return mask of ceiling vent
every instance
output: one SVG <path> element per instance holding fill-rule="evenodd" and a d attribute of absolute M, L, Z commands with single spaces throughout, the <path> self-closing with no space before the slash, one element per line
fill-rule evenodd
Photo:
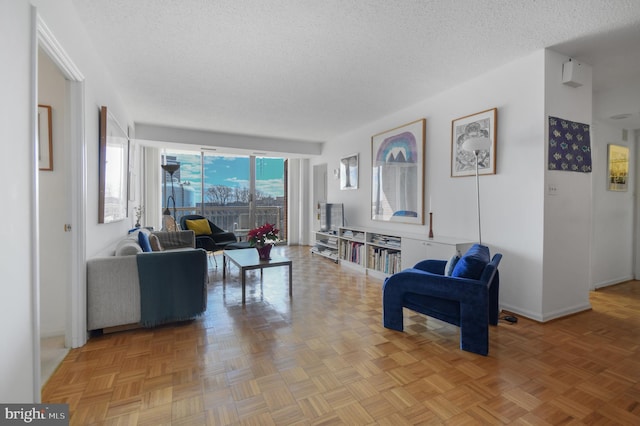
<path fill-rule="evenodd" d="M 610 119 L 616 120 L 620 120 L 624 119 L 629 118 L 633 115 L 629 113 L 621 113 L 623 114 L 619 114 L 611 116 Z"/>

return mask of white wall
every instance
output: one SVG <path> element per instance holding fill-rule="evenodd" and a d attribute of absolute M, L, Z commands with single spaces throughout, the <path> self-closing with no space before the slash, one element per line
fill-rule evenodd
<path fill-rule="evenodd" d="M 593 126 L 593 148 L 594 166 L 592 191 L 593 195 L 593 215 L 592 266 L 591 288 L 593 289 L 626 281 L 634 278 L 634 235 L 633 231 L 634 223 L 635 163 L 636 151 L 633 139 L 633 131 L 627 130 L 627 141 L 622 139 L 622 129 L 616 128 L 603 122 L 596 121 Z M 607 170 L 608 144 L 614 144 L 629 147 L 629 154 L 630 166 L 627 192 L 607 191 Z"/>
<path fill-rule="evenodd" d="M 640 174 L 636 173 L 636 169 L 640 163 L 640 152 L 637 148 L 639 142 L 640 130 L 634 130 L 628 119 L 620 120 L 603 120 L 593 123 L 598 152 L 599 161 L 594 167 L 594 180 L 593 185 L 594 229 L 592 258 L 593 268 L 591 287 L 596 288 L 614 284 L 640 276 L 640 209 L 635 192 L 639 184 Z M 622 81 L 615 86 L 611 85 L 598 92 L 594 93 L 593 104 L 594 117 L 608 118 L 612 109 L 621 113 L 636 111 L 640 92 L 640 85 L 632 84 Z M 630 147 L 630 179 L 628 191 L 623 193 L 612 193 L 606 190 L 605 184 L 606 166 L 606 146 L 609 142 Z M 626 127 L 626 141 L 621 133 Z"/>
<path fill-rule="evenodd" d="M 589 300 L 592 216 L 591 209 L 592 173 L 585 173 L 547 170 L 546 159 L 541 165 L 545 170 L 544 188 L 554 184 L 556 188 L 555 195 L 545 194 L 544 230 L 543 289 L 542 310 L 533 318 L 544 321 L 590 308 Z M 545 120 L 541 125 L 545 130 L 545 147 L 548 143 L 548 115 L 586 124 L 592 124 L 592 97 L 591 68 L 585 64 L 585 85 L 575 88 L 562 84 L 562 64 L 570 58 L 547 49 L 545 53 Z"/>
<path fill-rule="evenodd" d="M 85 78 L 85 128 L 88 194 L 86 198 L 87 224 L 87 253 L 89 257 L 117 239 L 130 227 L 129 221 L 108 225 L 97 224 L 98 146 L 98 113 L 100 105 L 108 105 L 120 123 L 130 123 L 103 64 L 90 44 L 70 0 L 52 2 L 44 0 L 14 0 L 0 2 L 0 63 L 12 65 L 0 67 L 0 80 L 3 84 L 0 105 L 0 146 L 4 152 L 11 154 L 11 160 L 4 163 L 6 176 L 11 176 L 3 181 L 4 206 L 11 206 L 0 210 L 0 220 L 7 225 L 0 228 L 0 269 L 2 276 L 0 283 L 0 328 L 5 350 L 0 351 L 0 402 L 27 402 L 39 400 L 38 378 L 35 373 L 38 335 L 36 302 L 37 296 L 35 269 L 37 262 L 38 243 L 34 235 L 37 224 L 37 204 L 34 194 L 36 170 L 33 121 L 37 102 L 33 91 L 36 59 L 32 45 L 31 34 L 35 32 L 31 17 L 30 2 L 37 7 L 38 13 Z"/>
<path fill-rule="evenodd" d="M 428 213 L 430 199 L 432 204 L 434 234 L 472 240 L 477 240 L 477 227 L 475 181 L 473 177 L 450 178 L 451 120 L 495 107 L 498 111 L 497 174 L 480 178 L 483 242 L 490 246 L 493 251 L 505 254 L 500 266 L 501 280 L 501 304 L 516 312 L 532 316 L 541 311 L 542 292 L 542 263 L 544 152 L 544 51 L 541 50 L 396 113 L 327 142 L 322 157 L 313 160 L 313 165 L 327 162 L 329 170 L 328 202 L 344 203 L 347 224 L 383 229 L 404 234 L 428 234 L 427 224 L 421 226 L 374 221 L 370 220 L 371 136 L 421 118 L 426 118 L 425 207 Z M 332 169 L 339 167 L 339 158 L 352 153 L 360 153 L 359 190 L 340 191 L 338 180 L 333 179 Z"/>
<path fill-rule="evenodd" d="M 67 309 L 68 285 L 70 277 L 70 233 L 65 232 L 63 224 L 70 223 L 70 197 L 68 185 L 68 146 L 65 134 L 65 78 L 44 52 L 38 54 L 38 103 L 52 106 L 53 171 L 39 171 L 40 253 L 40 336 L 64 335 Z"/>
<path fill-rule="evenodd" d="M 427 213 L 431 201 L 434 218 L 434 234 L 473 240 L 477 238 L 473 178 L 450 178 L 450 131 L 452 119 L 494 107 L 498 109 L 497 175 L 480 177 L 483 239 L 493 250 L 502 252 L 500 304 L 503 308 L 537 320 L 543 321 L 589 308 L 589 288 L 592 281 L 592 270 L 600 265 L 592 265 L 592 173 L 547 171 L 548 115 L 590 124 L 592 115 L 592 92 L 590 67 L 585 86 L 574 88 L 561 84 L 562 64 L 570 58 L 549 50 L 542 50 L 417 104 L 328 142 L 322 156 L 312 164 L 329 163 L 328 202 L 344 202 L 347 224 L 379 228 L 402 234 L 427 233 L 427 226 L 370 221 L 371 135 L 423 117 L 427 118 L 425 196 Z M 360 154 L 360 190 L 340 192 L 338 180 L 332 178 L 331 171 L 339 166 L 339 158 L 356 152 Z M 626 232 L 630 235 L 630 212 L 626 211 L 616 235 Z M 610 269 L 598 270 L 598 280 L 620 279 Z M 597 135 L 593 135 L 595 172 L 598 172 L 599 155 Z M 630 258 L 623 255 L 625 277 L 630 273 Z M 608 255 L 599 259 L 601 263 L 620 265 L 612 261 L 610 249 Z M 546 193 L 549 183 L 559 189 L 553 197 Z M 611 247 L 604 243 L 593 248 L 599 254 Z M 603 232 L 599 224 L 593 231 L 599 238 Z M 629 246 L 629 237 L 622 245 Z"/>
<path fill-rule="evenodd" d="M 68 55 L 85 77 L 85 129 L 87 169 L 86 225 L 87 245 L 86 249 L 87 257 L 92 257 L 103 251 L 105 247 L 113 244 L 132 227 L 134 219 L 130 217 L 123 221 L 110 224 L 98 224 L 98 159 L 99 111 L 101 106 L 107 106 L 118 122 L 126 128 L 132 125 L 132 121 L 125 110 L 105 65 L 97 54 L 70 0 L 62 0 L 54 2 L 43 0 L 32 0 L 42 18 Z"/>
<path fill-rule="evenodd" d="M 0 270 L 2 274 L 0 281 L 0 323 L 3 347 L 0 353 L 0 401 L 5 403 L 33 401 L 37 397 L 34 384 L 35 339 L 32 323 L 34 312 L 32 302 L 33 296 L 32 255 L 35 250 L 32 194 L 31 187 L 35 170 L 35 156 L 32 142 L 33 130 L 30 125 L 31 115 L 36 112 L 31 108 L 35 96 L 30 89 L 31 60 L 30 9 L 28 0 L 0 1 L 0 64 L 0 80 L 2 96 L 0 103 L 0 149 L 5 153 L 10 153 L 10 161 L 3 162 L 3 172 L 10 179 L 3 179 L 3 206 L 0 210 L 0 223 L 4 224 L 0 229 Z"/>

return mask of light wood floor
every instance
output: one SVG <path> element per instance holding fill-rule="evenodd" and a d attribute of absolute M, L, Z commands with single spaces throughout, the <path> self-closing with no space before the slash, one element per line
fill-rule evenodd
<path fill-rule="evenodd" d="M 288 296 L 286 268 L 265 269 L 262 284 L 258 272 L 250 272 L 246 306 L 242 306 L 237 269 L 231 271 L 223 285 L 220 270 L 213 270 L 206 316 L 200 319 L 150 330 L 139 329 L 93 338 L 84 347 L 72 350 L 42 391 L 43 402 L 70 404 L 71 424 L 176 425 L 225 424 L 254 425 L 376 424 L 385 425 L 426 424 L 568 424 L 640 424 L 640 282 L 630 282 L 592 293 L 593 310 L 542 325 L 522 318 L 514 326 L 502 321 L 490 330 L 490 352 L 488 358 L 459 350 L 458 328 L 405 310 L 405 333 L 388 330 L 381 326 L 381 281 L 309 254 L 309 247 L 277 247 L 278 251 L 294 259 L 293 301 Z"/>

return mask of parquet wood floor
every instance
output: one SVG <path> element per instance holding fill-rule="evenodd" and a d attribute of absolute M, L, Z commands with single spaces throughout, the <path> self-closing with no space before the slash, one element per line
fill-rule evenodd
<path fill-rule="evenodd" d="M 294 282 L 293 299 L 288 298 L 287 268 L 266 269 L 261 283 L 259 272 L 248 273 L 247 304 L 242 307 L 239 275 L 233 268 L 223 284 L 220 269 L 213 270 L 206 315 L 196 320 L 152 329 L 139 329 L 91 338 L 84 347 L 72 350 L 42 390 L 43 402 L 70 404 L 71 425 L 308 425 L 517 424 L 521 425 L 640 424 L 640 282 L 630 282 L 591 293 L 593 310 L 543 324 L 521 318 L 517 324 L 502 323 L 490 329 L 490 352 L 488 358 L 459 350 L 458 328 L 405 310 L 405 334 L 385 329 L 381 319 L 381 281 L 309 254 L 309 247 L 277 247 L 279 252 L 293 259 Z"/>

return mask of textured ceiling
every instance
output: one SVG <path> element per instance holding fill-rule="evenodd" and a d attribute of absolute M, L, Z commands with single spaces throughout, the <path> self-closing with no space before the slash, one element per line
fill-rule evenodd
<path fill-rule="evenodd" d="M 545 47 L 556 46 L 558 50 L 594 66 L 596 89 L 634 77 L 640 82 L 640 0 L 533 0 L 529 1 L 475 0 L 180 0 L 72 0 L 98 53 L 102 56 L 135 122 L 197 129 L 321 142 L 415 103 L 484 72 Z M 635 60 L 635 66 L 630 68 L 624 60 Z M 632 112 L 638 116 L 640 105 Z M 615 62 L 615 72 L 609 64 Z"/>

